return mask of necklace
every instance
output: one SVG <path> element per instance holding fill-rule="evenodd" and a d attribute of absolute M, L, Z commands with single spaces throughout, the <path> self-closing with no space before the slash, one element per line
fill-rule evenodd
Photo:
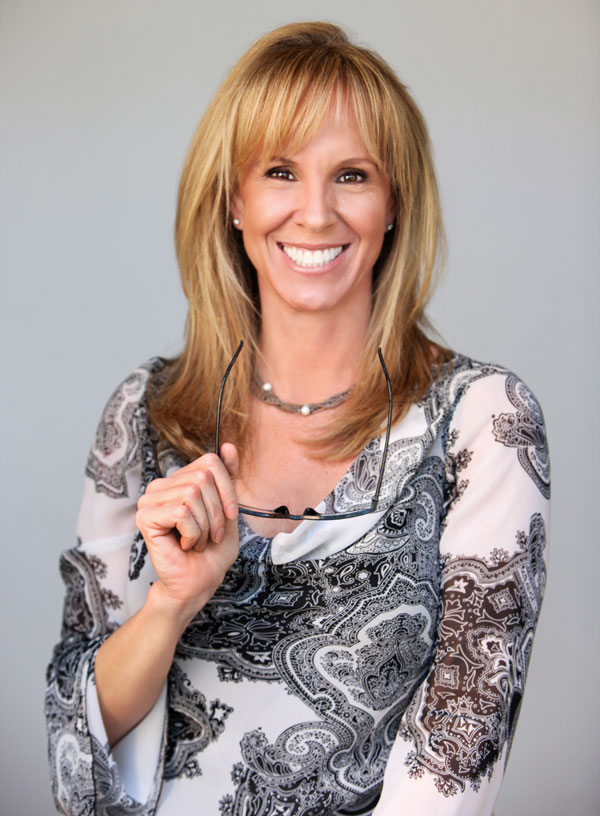
<path fill-rule="evenodd" d="M 282 401 L 273 391 L 271 383 L 267 382 L 262 382 L 257 374 L 254 381 L 253 393 L 258 399 L 279 409 L 291 413 L 296 413 L 303 416 L 308 416 L 319 411 L 336 407 L 343 403 L 351 394 L 352 388 L 346 390 L 318 403 L 295 404 Z"/>

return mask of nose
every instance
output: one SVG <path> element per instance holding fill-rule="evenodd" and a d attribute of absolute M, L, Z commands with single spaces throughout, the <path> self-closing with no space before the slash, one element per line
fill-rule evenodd
<path fill-rule="evenodd" d="M 297 223 L 315 232 L 320 231 L 332 225 L 335 220 L 335 197 L 327 180 L 320 178 L 306 178 L 298 184 L 298 197 L 295 218 Z"/>

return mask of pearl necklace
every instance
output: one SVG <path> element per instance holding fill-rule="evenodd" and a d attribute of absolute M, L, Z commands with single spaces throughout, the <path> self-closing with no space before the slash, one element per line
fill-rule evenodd
<path fill-rule="evenodd" d="M 257 375 L 254 384 L 253 393 L 258 399 L 279 409 L 291 413 L 296 413 L 303 416 L 309 416 L 319 411 L 336 407 L 343 403 L 351 394 L 352 388 L 346 390 L 333 396 L 322 402 L 315 403 L 297 404 L 282 401 L 273 391 L 271 383 L 267 382 L 262 382 Z"/>

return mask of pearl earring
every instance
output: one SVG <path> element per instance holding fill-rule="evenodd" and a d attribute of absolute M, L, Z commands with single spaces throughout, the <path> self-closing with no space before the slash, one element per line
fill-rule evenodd
<path fill-rule="evenodd" d="M 386 231 L 389 232 L 393 230 L 395 224 L 391 223 L 386 226 Z"/>
<path fill-rule="evenodd" d="M 237 227 L 240 225 L 240 219 L 236 218 L 234 218 L 233 221 L 233 225 Z"/>

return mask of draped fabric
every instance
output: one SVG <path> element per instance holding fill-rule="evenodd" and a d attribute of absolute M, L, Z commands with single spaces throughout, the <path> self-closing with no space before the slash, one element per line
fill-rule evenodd
<path fill-rule="evenodd" d="M 134 520 L 137 499 L 149 481 L 184 464 L 174 451 L 161 449 L 145 414 L 145 389 L 149 376 L 164 364 L 157 357 L 133 372 L 108 401 L 87 463 L 76 547 L 62 553 L 60 569 L 66 586 L 62 634 L 49 667 L 46 701 L 51 769 L 56 806 L 65 814 L 137 814 L 225 816 L 322 816 L 326 814 L 478 816 L 492 812 L 517 720 L 546 576 L 549 464 L 542 411 L 530 389 L 508 370 L 456 355 L 426 394 L 393 429 L 378 513 L 341 521 L 303 521 L 293 533 L 263 539 L 240 517 L 240 554 L 215 594 L 182 634 L 163 694 L 143 721 L 110 751 L 94 688 L 94 658 L 103 640 L 142 606 L 155 574 Z M 376 438 L 366 446 L 321 507 L 332 513 L 362 508 L 370 502 L 379 470 L 384 439 Z"/>

